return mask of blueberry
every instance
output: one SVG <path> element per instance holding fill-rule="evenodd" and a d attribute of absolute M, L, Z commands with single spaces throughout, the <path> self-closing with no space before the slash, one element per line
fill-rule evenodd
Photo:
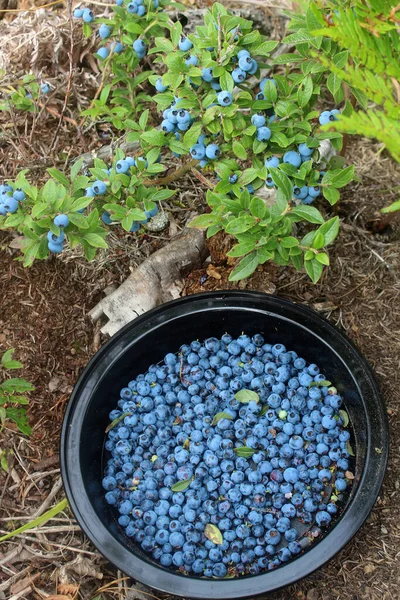
<path fill-rule="evenodd" d="M 313 154 L 314 150 L 314 148 L 312 148 L 308 147 L 305 143 L 301 143 L 298 148 L 299 153 L 303 156 L 308 157 L 309 157 Z"/>
<path fill-rule="evenodd" d="M 213 79 L 212 69 L 210 68 L 203 68 L 202 71 L 202 78 L 204 81 L 209 83 L 213 81 L 214 77 Z"/>
<path fill-rule="evenodd" d="M 244 72 L 244 70 L 240 68 L 237 68 L 232 71 L 232 77 L 235 83 L 241 83 L 246 80 L 247 75 L 245 70 Z"/>
<path fill-rule="evenodd" d="M 78 8 L 77 7 L 74 11 L 73 16 L 76 18 L 82 18 L 84 11 L 84 9 Z"/>
<path fill-rule="evenodd" d="M 206 146 L 206 150 L 205 151 L 207 158 L 213 160 L 218 158 L 220 154 L 220 149 L 218 145 L 216 144 L 210 144 Z"/>
<path fill-rule="evenodd" d="M 161 93 L 166 91 L 168 90 L 168 86 L 164 86 L 162 82 L 162 78 L 161 77 L 156 80 L 155 85 L 156 90 Z"/>
<path fill-rule="evenodd" d="M 321 125 L 325 125 L 329 123 L 331 119 L 330 120 L 331 115 L 331 111 L 324 111 L 320 114 L 319 118 L 319 122 Z"/>
<path fill-rule="evenodd" d="M 121 159 L 116 163 L 115 168 L 117 173 L 121 173 L 121 174 L 125 173 L 129 170 L 130 166 L 128 161 L 124 159 Z"/>
<path fill-rule="evenodd" d="M 55 217 L 54 221 L 53 221 L 55 226 L 62 228 L 67 227 L 69 223 L 69 219 L 67 215 L 63 214 L 60 214 Z"/>
<path fill-rule="evenodd" d="M 291 165 L 297 168 L 300 167 L 301 163 L 301 157 L 299 153 L 294 151 L 289 151 L 284 154 L 283 158 L 283 162 Z"/>
<path fill-rule="evenodd" d="M 190 50 L 193 46 L 192 42 L 187 37 L 183 36 L 181 36 L 181 37 L 178 44 L 180 50 L 186 52 Z"/>
<path fill-rule="evenodd" d="M 204 145 L 197 143 L 199 144 L 196 144 L 190 148 L 190 152 L 191 156 L 197 160 L 202 160 L 206 155 L 206 149 Z"/>
<path fill-rule="evenodd" d="M 221 91 L 217 96 L 218 103 L 222 106 L 228 106 L 232 104 L 232 95 L 230 92 L 226 91 Z"/>
<path fill-rule="evenodd" d="M 89 9 L 87 8 L 85 9 L 84 10 L 82 16 L 83 20 L 85 23 L 89 23 L 93 22 L 95 17 L 94 16 L 93 12 Z"/>
<path fill-rule="evenodd" d="M 253 59 L 249 56 L 251 55 L 244 56 L 242 55 L 239 59 L 238 65 L 241 70 L 247 72 L 253 69 L 254 68 Z"/>
<path fill-rule="evenodd" d="M 103 181 L 98 180 L 93 183 L 92 188 L 95 194 L 97 195 L 101 195 L 105 194 L 107 190 L 107 186 L 106 185 Z"/>
<path fill-rule="evenodd" d="M 105 24 L 102 24 L 99 29 L 99 36 L 104 39 L 108 38 L 111 34 L 111 28 Z"/>

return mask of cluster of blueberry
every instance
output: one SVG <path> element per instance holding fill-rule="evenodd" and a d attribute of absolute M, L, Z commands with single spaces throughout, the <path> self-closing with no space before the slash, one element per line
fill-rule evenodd
<path fill-rule="evenodd" d="M 268 141 L 271 137 L 271 130 L 266 126 L 267 118 L 260 114 L 254 114 L 251 119 L 251 123 L 257 128 L 256 137 L 258 141 L 263 142 Z M 272 116 L 268 118 L 269 123 L 273 121 L 275 117 Z"/>
<path fill-rule="evenodd" d="M 326 379 L 316 364 L 309 364 L 294 351 L 287 351 L 284 345 L 266 343 L 262 335 L 240 335 L 236 340 L 226 333 L 221 339 L 212 338 L 182 346 L 178 354 L 167 353 L 162 363 L 151 365 L 145 374 L 140 374 L 121 390 L 117 408 L 109 414 L 111 422 L 105 448 L 110 454 L 104 473 L 105 501 L 119 511 L 118 521 L 127 535 L 164 567 L 176 566 L 180 571 L 210 577 L 221 577 L 254 574 L 276 567 L 299 554 L 304 546 L 300 529 L 329 526 L 348 483 L 345 474 L 349 467 L 349 431 L 344 427 L 348 416 L 340 410 L 342 399 Z"/>
<path fill-rule="evenodd" d="M 69 219 L 67 215 L 63 214 L 60 214 L 55 217 L 53 221 L 54 225 L 60 228 L 61 230 L 59 235 L 54 234 L 52 231 L 49 231 L 47 235 L 48 243 L 48 248 L 52 253 L 57 254 L 62 252 L 64 247 L 65 235 L 63 229 L 69 225 Z"/>
<path fill-rule="evenodd" d="M 0 186 L 0 216 L 5 216 L 8 214 L 13 214 L 18 210 L 19 202 L 25 200 L 26 196 L 24 191 L 17 188 L 14 190 L 9 184 L 4 184 Z"/>
<path fill-rule="evenodd" d="M 97 54 L 102 60 L 106 60 L 110 54 L 110 48 L 114 54 L 119 54 L 123 51 L 124 47 L 122 43 L 118 41 L 114 41 L 109 48 L 102 46 L 98 49 Z M 140 17 L 146 16 L 147 8 L 143 0 L 133 0 L 126 5 L 126 8 L 129 13 L 138 15 Z M 95 18 L 93 11 L 88 8 L 76 8 L 74 11 L 74 18 L 81 19 L 86 23 L 92 23 Z M 133 43 L 133 50 L 139 59 L 144 58 L 147 52 L 147 46 L 144 40 L 138 38 Z M 112 28 L 106 24 L 102 23 L 98 31 L 99 37 L 104 40 L 109 38 L 112 33 Z M 159 0 L 152 0 L 152 6 L 154 10 L 159 9 Z M 116 5 L 120 6 L 124 6 L 124 0 L 116 0 Z"/>
<path fill-rule="evenodd" d="M 117 174 L 128 174 L 133 167 L 137 167 L 139 163 L 143 163 L 146 168 L 148 164 L 146 159 L 142 157 L 136 157 L 126 156 L 126 157 L 117 161 L 114 167 Z M 97 197 L 105 194 L 107 190 L 107 185 L 105 181 L 100 180 L 96 180 L 92 185 L 85 190 L 85 196 L 90 197 Z M 146 224 L 150 218 L 154 217 L 158 212 L 158 206 L 149 211 L 145 211 L 146 219 L 140 222 L 134 221 L 130 229 L 132 233 L 137 232 L 142 224 Z M 113 223 L 110 213 L 104 210 L 101 217 L 103 223 L 109 225 Z M 106 178 L 108 178 L 111 172 L 111 169 L 103 169 Z"/>
<path fill-rule="evenodd" d="M 305 144 L 303 143 L 298 146 L 298 152 L 294 151 L 288 151 L 283 155 L 282 160 L 276 156 L 270 156 L 265 161 L 265 165 L 267 168 L 277 168 L 281 162 L 292 165 L 298 169 L 302 163 L 310 160 L 314 151 L 314 148 L 310 148 Z M 304 204 L 310 204 L 320 195 L 321 191 L 320 186 L 304 186 L 300 188 L 298 186 L 294 186 L 293 191 L 294 198 L 300 200 Z M 266 186 L 271 188 L 276 186 L 270 174 L 268 174 L 266 180 Z M 321 181 L 325 172 L 321 170 L 319 179 Z"/>
<path fill-rule="evenodd" d="M 337 120 L 337 115 L 341 115 L 341 111 L 337 109 L 334 109 L 330 111 L 324 111 L 320 114 L 319 119 L 319 124 L 324 125 L 328 124 L 333 121 Z"/>
<path fill-rule="evenodd" d="M 161 124 L 162 130 L 166 133 L 173 133 L 181 131 L 187 131 L 193 122 L 193 119 L 188 110 L 176 108 L 176 104 L 179 98 L 175 98 L 175 100 L 170 107 L 163 111 L 163 120 Z M 167 89 L 162 85 L 161 78 L 156 83 L 156 88 L 159 92 L 162 86 L 163 90 Z"/>

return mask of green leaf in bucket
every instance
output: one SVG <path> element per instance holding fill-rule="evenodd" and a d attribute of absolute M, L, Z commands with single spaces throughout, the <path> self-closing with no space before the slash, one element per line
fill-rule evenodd
<path fill-rule="evenodd" d="M 245 446 L 244 446 L 233 449 L 238 456 L 246 458 L 250 458 L 255 452 L 255 449 Z"/>
<path fill-rule="evenodd" d="M 346 451 L 347 451 L 349 455 L 354 457 L 355 455 L 349 440 L 346 443 Z"/>
<path fill-rule="evenodd" d="M 127 416 L 131 416 L 132 413 L 128 412 L 125 412 L 111 422 L 107 427 L 105 431 L 105 433 L 107 433 L 111 430 L 118 424 Z"/>
<path fill-rule="evenodd" d="M 194 479 L 194 476 L 189 479 L 190 480 L 180 481 L 174 484 L 171 488 L 172 491 L 174 492 L 178 492 L 183 491 L 188 488 L 191 483 Z"/>
<path fill-rule="evenodd" d="M 248 403 L 252 401 L 257 402 L 255 403 L 259 402 L 259 395 L 255 392 L 251 390 L 243 389 L 242 389 L 235 394 L 235 399 L 242 403 Z"/>
<path fill-rule="evenodd" d="M 212 524 L 207 524 L 204 531 L 205 536 L 211 541 L 215 544 L 219 545 L 223 543 L 223 537 L 221 532 L 218 528 L 218 527 Z"/>
<path fill-rule="evenodd" d="M 331 384 L 331 382 L 327 380 L 323 380 L 319 381 L 313 381 L 309 384 L 309 388 L 313 387 L 317 387 L 330 386 Z"/>
<path fill-rule="evenodd" d="M 346 427 L 348 426 L 349 422 L 349 418 L 347 412 L 343 410 L 339 410 L 339 414 L 343 421 L 343 426 Z"/>
<path fill-rule="evenodd" d="M 220 420 L 225 418 L 226 419 L 231 420 L 233 419 L 232 415 L 226 412 L 220 412 L 215 415 L 211 424 L 213 426 L 217 424 Z"/>

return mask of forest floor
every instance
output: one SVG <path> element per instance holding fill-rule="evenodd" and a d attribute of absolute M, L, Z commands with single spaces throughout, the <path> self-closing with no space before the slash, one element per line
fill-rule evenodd
<path fill-rule="evenodd" d="M 221 289 L 256 289 L 312 307 L 349 335 L 371 364 L 377 376 L 388 413 L 392 443 L 388 468 L 381 494 L 368 520 L 350 543 L 327 565 L 303 581 L 268 597 L 272 600 L 398 600 L 400 595 L 400 408 L 398 391 L 400 386 L 400 228 L 396 220 L 379 235 L 371 231 L 379 209 L 393 201 L 400 178 L 399 168 L 373 143 L 354 138 L 347 148 L 347 158 L 355 165 L 359 180 L 345 188 L 338 210 L 342 225 L 339 237 L 331 251 L 331 266 L 316 286 L 303 274 L 289 268 L 260 267 L 249 280 L 233 284 L 227 280 L 232 267 L 224 256 L 231 243 L 230 237 L 218 236 L 209 243 L 211 258 L 201 269 L 188 273 L 183 295 Z M 13 451 L 8 474 L 0 471 L 0 535 L 30 521 L 34 515 L 45 510 L 63 498 L 59 467 L 59 439 L 62 420 L 70 393 L 82 370 L 104 341 L 97 326 L 86 317 L 108 286 L 120 284 L 139 263 L 164 244 L 184 226 L 188 212 L 203 206 L 205 190 L 188 174 L 180 186 L 179 202 L 171 200 L 163 204 L 170 217 L 170 229 L 158 235 L 127 236 L 112 232 L 109 249 L 88 264 L 80 254 L 67 251 L 63 256 L 35 263 L 30 269 L 24 269 L 16 259 L 19 253 L 12 234 L 0 232 L 0 355 L 9 348 L 16 348 L 16 357 L 24 363 L 23 376 L 34 384 L 36 389 L 30 396 L 29 416 L 33 431 L 29 440 L 10 427 L 3 429 L 0 446 Z M 0 546 L 0 599 L 105 600 L 131 598 L 173 600 L 170 596 L 138 587 L 104 559 L 84 536 L 67 509 L 40 528 L 15 537 Z M 63 160 L 104 143 L 104 137 L 94 128 L 87 129 L 85 145 L 72 138 L 71 128 L 63 123 L 54 145 L 55 149 L 63 148 Z M 37 133 L 25 147 L 32 165 L 36 155 L 52 161 L 48 150 L 57 121 L 50 113 L 37 127 Z M 0 169 L 8 176 L 30 162 L 3 139 L 0 148 Z M 98 75 L 81 71 L 82 82 L 77 81 L 77 110 L 84 85 L 96 84 Z M 27 135 L 18 123 L 14 123 L 23 139 Z M 65 32 L 61 24 L 57 31 L 61 39 Z M 61 69 L 55 77 L 65 77 Z"/>

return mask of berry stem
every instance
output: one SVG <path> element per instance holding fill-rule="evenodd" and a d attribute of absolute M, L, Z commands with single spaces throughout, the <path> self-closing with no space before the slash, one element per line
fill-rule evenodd
<path fill-rule="evenodd" d="M 182 177 L 188 172 L 196 165 L 197 161 L 191 159 L 190 161 L 181 166 L 180 168 L 174 171 L 170 174 L 155 180 L 144 180 L 142 185 L 148 186 L 163 185 L 167 185 L 172 182 Z"/>

